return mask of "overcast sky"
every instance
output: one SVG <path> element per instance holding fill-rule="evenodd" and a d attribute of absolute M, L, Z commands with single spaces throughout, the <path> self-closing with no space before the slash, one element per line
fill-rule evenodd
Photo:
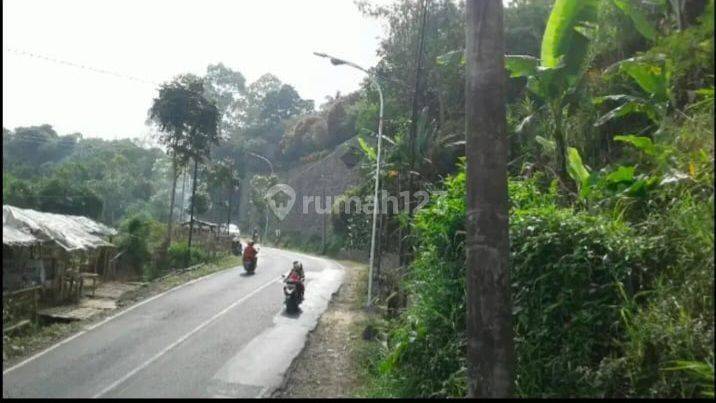
<path fill-rule="evenodd" d="M 376 48 L 384 28 L 379 21 L 362 16 L 351 0 L 61 0 L 3 0 L 3 127 L 8 128 L 49 123 L 61 134 L 80 132 L 86 137 L 119 138 L 148 136 L 145 119 L 157 86 L 152 84 L 95 72 L 17 53 L 27 52 L 153 82 L 163 82 L 178 74 L 188 72 L 203 74 L 208 64 L 220 62 L 243 73 L 249 83 L 268 71 L 295 87 L 301 96 L 322 103 L 326 95 L 349 92 L 358 88 L 363 74 L 346 67 L 335 67 L 311 54 L 319 50 L 369 67 L 377 63 Z M 392 0 L 377 0 L 386 4 Z"/>

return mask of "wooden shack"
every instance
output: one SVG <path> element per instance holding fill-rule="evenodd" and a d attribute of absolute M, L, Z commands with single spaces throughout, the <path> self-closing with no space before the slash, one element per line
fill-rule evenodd
<path fill-rule="evenodd" d="M 3 205 L 3 293 L 41 286 L 43 297 L 57 301 L 67 299 L 68 291 L 72 291 L 75 283 L 82 283 L 84 278 L 95 278 L 105 273 L 109 258 L 116 251 L 111 239 L 118 231 L 85 217 L 49 213 Z"/>

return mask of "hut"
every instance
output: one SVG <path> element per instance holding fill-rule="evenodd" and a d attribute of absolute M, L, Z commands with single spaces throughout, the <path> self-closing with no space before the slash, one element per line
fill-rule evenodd
<path fill-rule="evenodd" d="M 42 287 L 45 295 L 49 294 L 60 299 L 64 298 L 63 289 L 69 274 L 76 279 L 85 274 L 94 278 L 105 273 L 109 258 L 115 250 L 110 238 L 117 234 L 116 230 L 83 216 L 66 215 L 49 213 L 3 205 L 3 293 L 36 286 Z"/>

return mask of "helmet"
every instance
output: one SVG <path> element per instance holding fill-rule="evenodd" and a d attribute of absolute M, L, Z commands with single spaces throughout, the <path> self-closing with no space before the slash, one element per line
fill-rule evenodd
<path fill-rule="evenodd" d="M 248 245 L 253 246 L 254 245 L 254 241 L 250 241 L 249 240 Z"/>

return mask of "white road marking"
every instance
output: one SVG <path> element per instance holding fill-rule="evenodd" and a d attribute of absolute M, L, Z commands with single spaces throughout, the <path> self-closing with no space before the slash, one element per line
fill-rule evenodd
<path fill-rule="evenodd" d="M 229 268 L 190 281 L 179 285 L 161 293 L 139 302 L 125 309 L 120 312 L 101 321 L 95 324 L 88 326 L 83 330 L 59 342 L 36 354 L 7 369 L 3 371 L 3 376 L 16 369 L 25 365 L 30 362 L 62 345 L 67 343 L 84 334 L 104 324 L 133 310 L 162 296 L 199 281 L 208 279 L 214 276 L 234 268 Z"/>
<path fill-rule="evenodd" d="M 121 378 L 105 388 L 100 392 L 93 397 L 98 398 L 120 385 L 137 373 L 148 366 L 168 352 L 208 325 L 234 308 L 249 298 L 271 285 L 276 283 L 281 278 L 279 277 L 271 280 L 261 286 L 233 303 L 204 322 L 168 346 L 148 360 L 143 363 L 131 371 Z"/>
<path fill-rule="evenodd" d="M 215 373 L 207 391 L 210 397 L 267 397 L 282 385 L 292 363 L 304 348 L 308 335 L 316 326 L 320 318 L 327 308 L 332 295 L 341 287 L 344 271 L 339 264 L 329 266 L 328 261 L 320 259 L 323 270 L 318 271 L 310 270 L 306 272 L 307 289 L 311 289 L 302 305 L 301 316 L 286 318 L 283 313 L 283 309 L 275 315 L 272 325 L 256 336 L 246 344 Z M 241 385 L 261 389 L 258 395 L 248 395 L 251 389 L 241 389 Z M 215 384 L 234 387 L 216 391 L 210 387 Z M 231 390 L 239 390 L 239 394 L 232 395 Z"/>

